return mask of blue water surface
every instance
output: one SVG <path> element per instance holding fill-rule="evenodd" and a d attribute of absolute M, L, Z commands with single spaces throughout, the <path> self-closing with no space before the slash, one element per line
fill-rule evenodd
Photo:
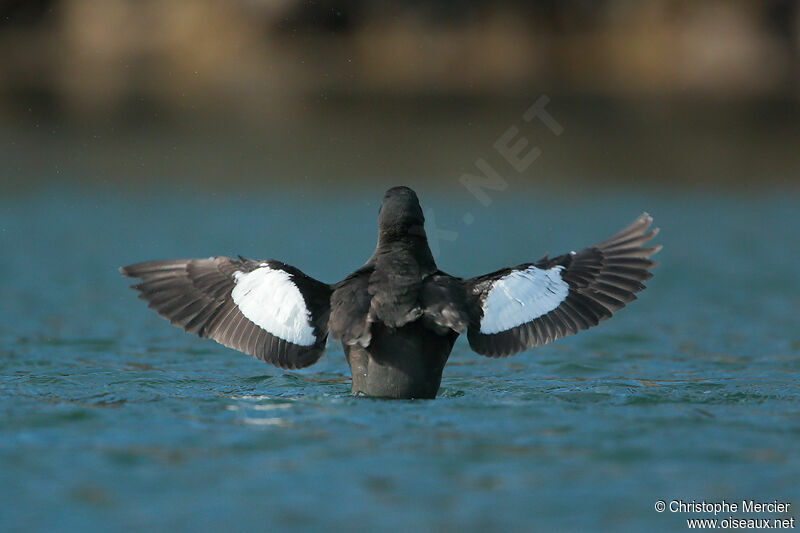
<path fill-rule="evenodd" d="M 659 266 L 640 299 L 597 328 L 514 357 L 494 360 L 473 354 L 463 338 L 457 342 L 435 401 L 389 401 L 352 398 L 342 347 L 331 341 L 320 363 L 300 372 L 283 371 L 176 329 L 147 309 L 116 270 L 120 265 L 149 259 L 225 255 L 281 259 L 324 281 L 335 282 L 362 264 L 372 251 L 380 190 L 215 192 L 181 189 L 126 191 L 64 188 L 3 195 L 0 205 L 0 531 L 172 531 L 335 530 L 455 531 L 684 530 L 687 515 L 653 510 L 656 500 L 780 500 L 800 507 L 800 263 L 798 197 L 777 194 L 743 195 L 608 192 L 562 195 L 515 191 L 497 193 L 488 208 L 461 190 L 418 190 L 435 228 L 434 248 L 441 269 L 465 277 L 579 248 L 605 238 L 647 209 L 661 228 Z"/>

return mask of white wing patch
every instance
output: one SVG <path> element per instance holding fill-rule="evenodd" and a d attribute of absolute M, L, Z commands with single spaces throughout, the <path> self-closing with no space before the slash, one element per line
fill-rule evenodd
<path fill-rule="evenodd" d="M 239 272 L 234 273 L 236 284 L 233 289 L 231 295 L 234 302 L 245 317 L 274 336 L 295 344 L 305 346 L 313 345 L 316 341 L 310 322 L 310 313 L 306 306 L 303 296 L 286 271 L 274 269 L 263 263 L 260 268 L 247 273 Z"/>
<path fill-rule="evenodd" d="M 484 334 L 492 334 L 511 329 L 545 315 L 559 306 L 567 297 L 570 285 L 561 278 L 560 272 L 564 267 L 558 266 L 545 270 L 530 265 L 527 269 L 515 271 L 495 281 L 492 286 L 482 306 L 483 311 L 480 332 Z"/>

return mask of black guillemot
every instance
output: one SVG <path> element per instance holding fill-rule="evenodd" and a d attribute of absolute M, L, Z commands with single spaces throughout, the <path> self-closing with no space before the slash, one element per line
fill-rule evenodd
<path fill-rule="evenodd" d="M 466 330 L 469 344 L 476 353 L 491 357 L 504 357 L 591 328 L 636 298 L 655 263 L 649 259 L 661 246 L 643 246 L 658 233 L 646 213 L 612 237 L 580 251 L 515 266 L 470 279 L 457 278 L 438 269 L 427 242 L 423 214 L 416 193 L 408 187 L 395 187 L 386 192 L 378 216 L 378 242 L 374 253 L 363 266 L 333 286 L 317 281 L 295 268 L 273 259 L 260 261 L 222 257 L 149 261 L 120 268 L 123 275 L 142 280 L 133 286 L 154 311 L 185 331 L 206 337 L 281 368 L 296 369 L 314 364 L 322 355 L 328 335 L 341 342 L 352 373 L 352 394 L 390 398 L 434 398 L 439 390 L 443 370 L 457 337 Z"/>

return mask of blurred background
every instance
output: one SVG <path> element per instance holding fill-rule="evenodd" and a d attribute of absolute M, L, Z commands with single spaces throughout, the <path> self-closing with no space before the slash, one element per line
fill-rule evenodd
<path fill-rule="evenodd" d="M 439 2 L 367 0 L 0 0 L 0 531 L 353 531 L 531 531 L 683 531 L 685 515 L 654 512 L 653 502 L 663 499 L 787 501 L 800 506 L 800 379 L 800 216 L 800 2 L 789 0 L 452 0 Z M 375 249 L 375 215 L 386 187 L 413 185 L 426 211 L 428 237 L 438 264 L 453 275 L 469 277 L 599 242 L 647 209 L 659 227 L 660 263 L 641 298 L 601 327 L 501 361 L 477 356 L 458 339 L 435 402 L 358 401 L 349 396 L 350 375 L 341 346 L 331 341 L 320 363 L 299 372 L 283 371 L 171 327 L 136 299 L 117 267 L 150 259 L 222 255 L 280 259 L 327 283 L 341 280 Z M 488 169 L 496 173 L 495 189 L 465 188 L 462 178 Z M 536 159 L 515 163 L 507 152 L 519 149 Z M 526 116 L 537 102 L 548 115 Z"/>
<path fill-rule="evenodd" d="M 550 97 L 549 111 L 566 131 L 558 137 L 531 126 L 521 132 L 543 150 L 541 158 L 515 182 L 540 187 L 631 185 L 635 186 L 796 187 L 800 168 L 800 3 L 793 0 L 595 0 L 411 1 L 187 0 L 3 0 L 0 4 L 0 160 L 3 181 L 18 189 L 56 182 L 96 182 L 133 187 L 148 183 L 218 187 L 305 186 L 375 183 L 377 189 L 399 182 L 451 185 L 481 157 L 492 155 L 492 144 L 541 94 Z"/>

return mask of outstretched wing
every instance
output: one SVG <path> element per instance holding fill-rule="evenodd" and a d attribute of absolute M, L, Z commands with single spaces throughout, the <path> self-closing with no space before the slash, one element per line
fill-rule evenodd
<path fill-rule="evenodd" d="M 222 344 L 279 367 L 292 369 L 309 366 L 319 359 L 324 349 L 328 331 L 329 302 L 331 290 L 329 286 L 307 276 L 295 268 L 274 260 L 263 261 L 235 260 L 224 256 L 205 259 L 183 259 L 145 262 L 120 268 L 122 275 L 143 280 L 131 287 L 140 292 L 140 298 L 148 302 L 148 306 L 173 324 L 199 336 L 211 338 Z"/>
<path fill-rule="evenodd" d="M 645 288 L 642 282 L 653 276 L 649 271 L 657 264 L 649 258 L 660 250 L 661 246 L 643 246 L 658 233 L 658 228 L 649 229 L 653 219 L 645 212 L 629 226 L 608 239 L 586 249 L 550 259 L 546 256 L 537 262 L 524 264 L 465 281 L 470 317 L 468 340 L 473 350 L 480 354 L 492 357 L 504 357 L 554 340 L 594 326 L 636 298 L 635 293 Z"/>

